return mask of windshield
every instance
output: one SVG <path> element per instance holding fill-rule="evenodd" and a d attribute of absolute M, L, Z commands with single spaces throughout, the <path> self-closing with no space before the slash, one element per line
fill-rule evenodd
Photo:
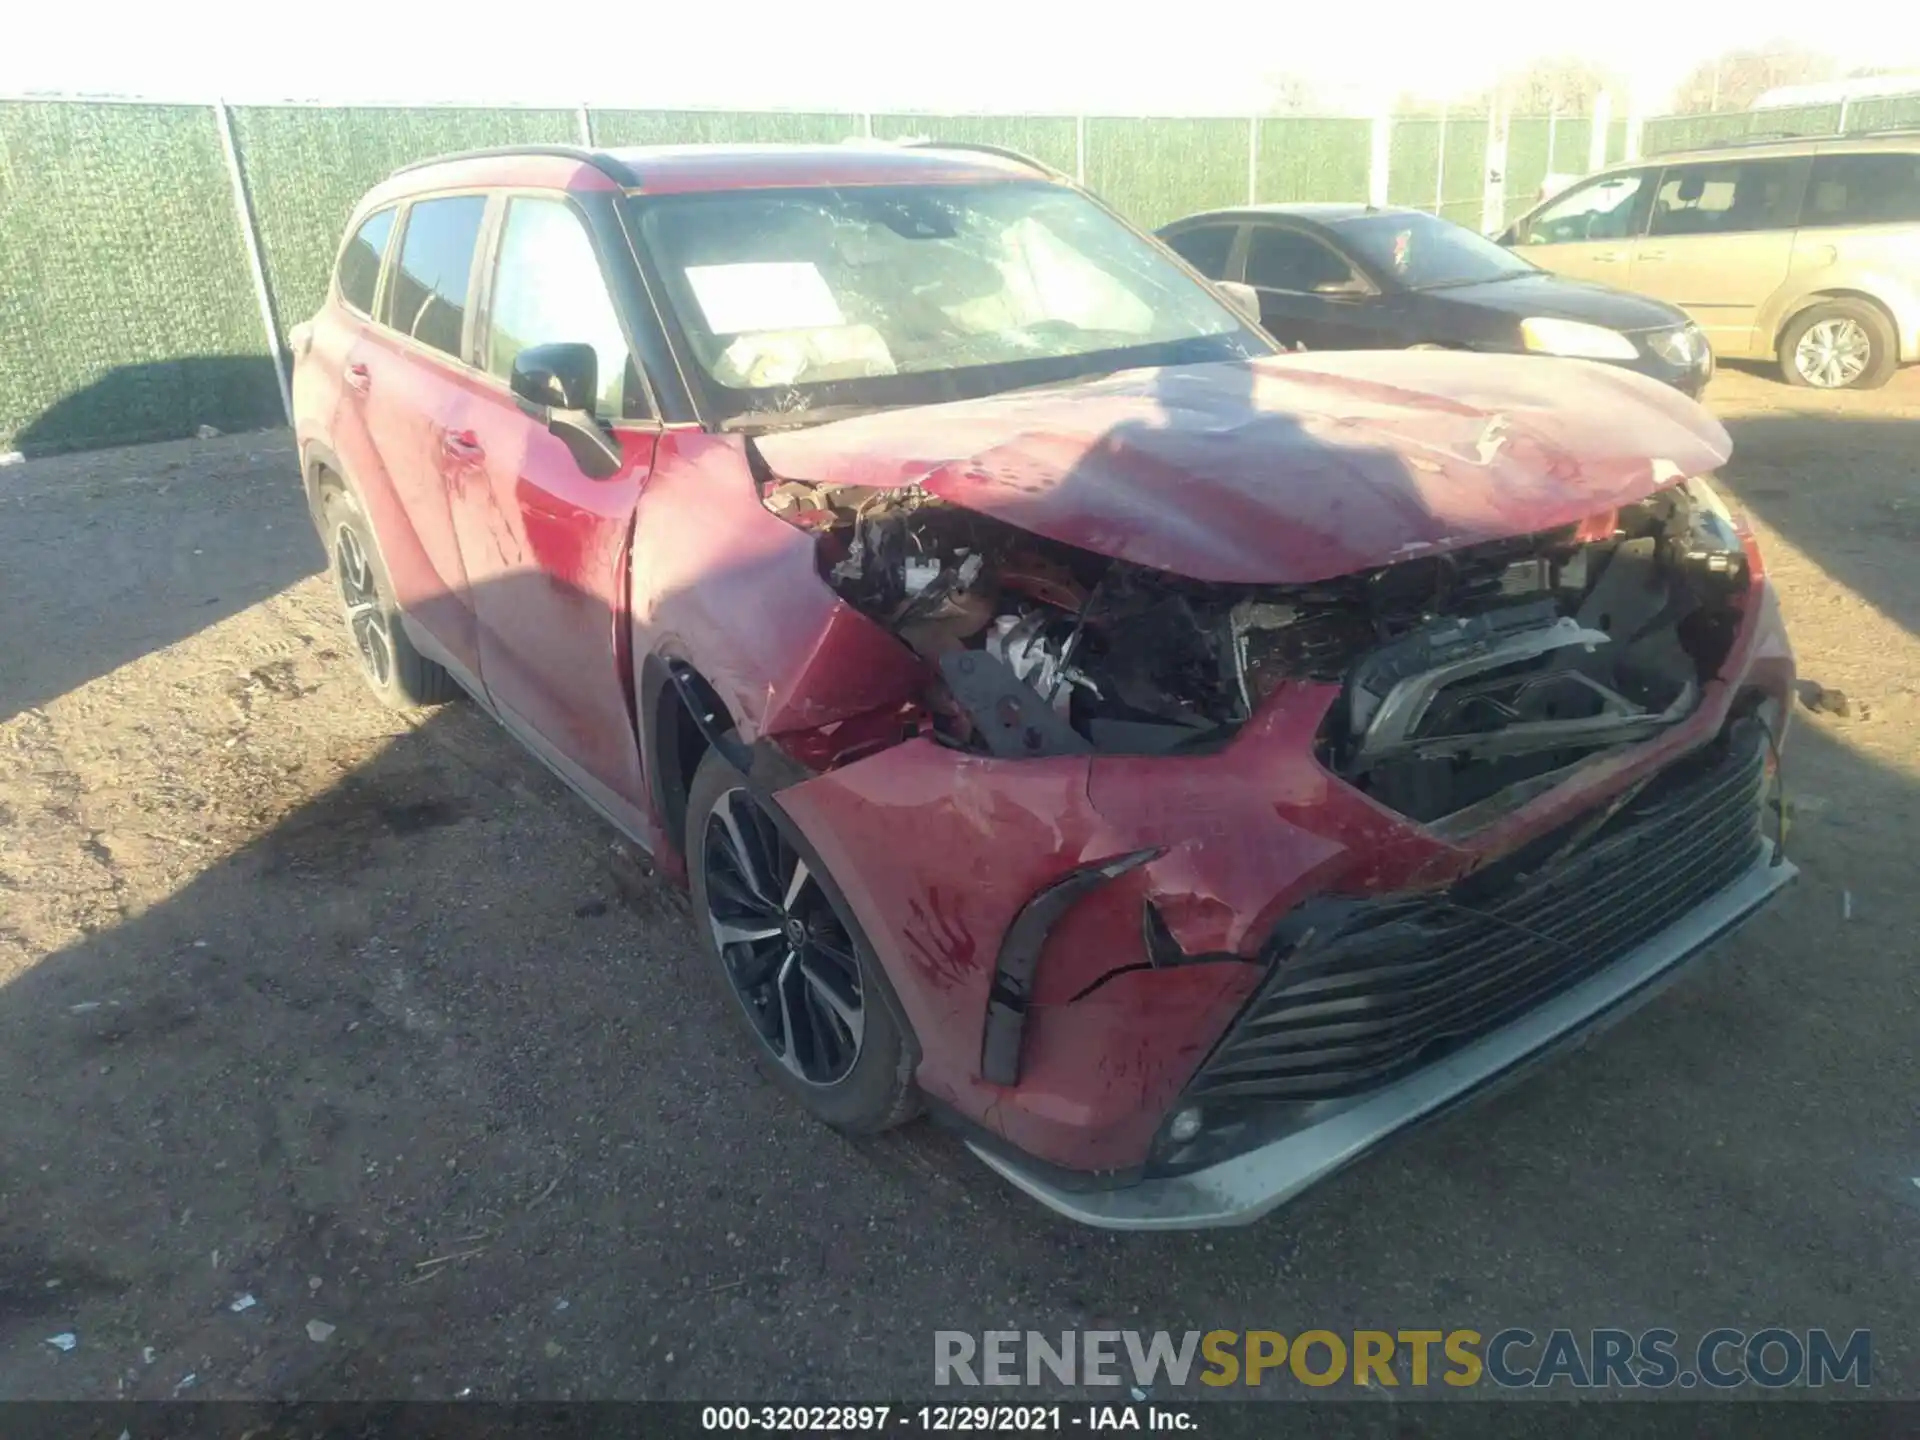
<path fill-rule="evenodd" d="M 1334 227 L 1341 241 L 1368 265 L 1404 289 L 1416 290 L 1481 283 L 1537 273 L 1536 267 L 1497 244 L 1461 226 L 1419 212 L 1394 212 L 1360 216 L 1339 222 Z"/>
<path fill-rule="evenodd" d="M 958 399 L 1143 366 L 1214 361 L 1271 352 L 1234 312 L 1146 241 L 1074 190 L 1051 184 L 995 183 L 775 190 L 636 198 L 640 231 L 685 345 L 699 369 L 711 421 L 752 421 L 765 412 L 817 412 Z"/>

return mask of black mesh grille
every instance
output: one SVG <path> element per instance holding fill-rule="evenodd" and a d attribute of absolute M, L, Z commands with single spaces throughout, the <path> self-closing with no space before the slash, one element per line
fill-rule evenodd
<path fill-rule="evenodd" d="M 1740 876 L 1756 859 L 1764 839 L 1761 820 L 1764 748 L 1755 726 L 1738 726 L 1715 751 L 1665 772 L 1585 842 L 1566 830 L 1448 893 L 1355 905 L 1333 933 L 1286 956 L 1188 1088 L 1194 1097 L 1256 1097 L 1306 1101 L 1354 1095 L 1380 1085 L 1493 1028 L 1626 954 Z M 1542 864 L 1572 840 L 1580 843 L 1570 860 Z"/>

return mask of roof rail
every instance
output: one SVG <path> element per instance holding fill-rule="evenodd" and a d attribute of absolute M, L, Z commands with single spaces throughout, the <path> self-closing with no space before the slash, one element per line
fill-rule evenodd
<path fill-rule="evenodd" d="M 946 141 L 936 138 L 916 139 L 903 142 L 913 148 L 933 148 L 983 153 L 1025 165 L 1057 181 L 1073 183 L 1072 177 L 1040 160 L 1016 149 L 980 142 Z"/>
<path fill-rule="evenodd" d="M 1736 148 L 1772 144 L 1799 142 L 1818 144 L 1905 135 L 1920 135 L 1920 126 L 1892 126 L 1830 133 L 1811 133 L 1787 131 L 1752 132 L 1744 135 L 1723 137 L 1685 146 L 1662 154 L 1686 153 L 1693 151 Z M 1644 158 L 1657 159 L 1659 155 Z"/>
<path fill-rule="evenodd" d="M 1682 150 L 1732 148 L 1753 145 L 1773 144 L 1798 141 L 1812 142 L 1841 137 L 1780 130 L 1776 131 L 1758 131 L 1706 140 L 1695 145 L 1681 147 Z"/>
<path fill-rule="evenodd" d="M 626 165 L 604 152 L 578 146 L 554 144 L 525 144 L 480 148 L 429 157 L 397 168 L 391 173 L 390 178 L 431 166 L 467 160 L 521 156 L 542 156 L 570 159 L 592 166 L 623 187 L 636 188 L 640 181 Z"/>

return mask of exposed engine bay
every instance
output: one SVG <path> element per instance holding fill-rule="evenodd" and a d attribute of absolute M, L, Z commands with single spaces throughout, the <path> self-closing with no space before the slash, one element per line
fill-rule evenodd
<path fill-rule="evenodd" d="M 1641 741 L 1688 716 L 1731 647 L 1748 581 L 1744 549 L 1727 513 L 1706 483 L 1688 482 L 1589 521 L 1303 585 L 1237 586 L 1196 582 L 1045 539 L 909 489 L 879 490 L 778 481 L 765 488 L 767 508 L 818 536 L 821 575 L 846 601 L 887 628 L 938 670 L 945 686 L 932 686 L 935 733 L 944 743 L 1004 758 L 1082 753 L 1173 754 L 1223 745 L 1281 685 L 1304 682 L 1342 687 L 1319 738 L 1322 763 L 1365 793 L 1410 818 L 1465 829 L 1554 783 L 1558 772 L 1600 751 Z"/>

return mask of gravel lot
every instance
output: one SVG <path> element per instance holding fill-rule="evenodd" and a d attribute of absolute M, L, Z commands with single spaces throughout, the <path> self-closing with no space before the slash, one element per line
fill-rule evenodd
<path fill-rule="evenodd" d="M 1660 1002 L 1523 1085 L 1407 1138 L 1253 1229 L 1188 1236 L 1110 1236 L 1054 1221 L 929 1126 L 854 1145 L 800 1117 L 761 1081 L 707 984 L 681 901 L 591 813 L 468 706 L 402 719 L 362 703 L 280 432 L 99 453 L 0 469 L 0 1287 L 0 1396 L 900 1398 L 930 1394 L 933 1329 L 1477 1327 L 1872 1327 L 1876 1393 L 1920 1396 L 1913 1276 L 1920 1270 L 1920 1047 L 1915 1046 L 1920 814 L 1920 372 L 1875 395 L 1814 396 L 1733 371 L 1709 395 L 1737 438 L 1729 486 L 1761 528 L 1806 676 L 1847 695 L 1847 716 L 1799 712 L 1787 757 L 1801 885 Z"/>

